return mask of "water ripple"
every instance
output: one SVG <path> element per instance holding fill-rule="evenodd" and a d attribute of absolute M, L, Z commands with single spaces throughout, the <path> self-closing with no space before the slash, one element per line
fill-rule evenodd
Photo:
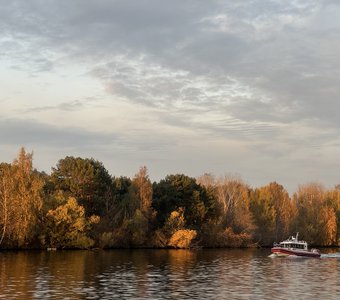
<path fill-rule="evenodd" d="M 0 299 L 215 299 L 336 299 L 339 294 L 340 252 L 323 254 L 321 259 L 270 259 L 267 250 L 236 250 L 218 249 L 197 251 L 181 250 L 90 251 L 64 251 L 52 253 L 36 252 L 0 253 Z"/>

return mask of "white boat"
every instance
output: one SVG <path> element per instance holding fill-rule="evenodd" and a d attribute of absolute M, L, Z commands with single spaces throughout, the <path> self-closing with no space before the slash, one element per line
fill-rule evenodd
<path fill-rule="evenodd" d="M 278 244 L 274 243 L 274 245 L 271 251 L 273 255 L 283 257 L 291 256 L 312 257 L 319 258 L 321 255 L 318 249 L 308 249 L 308 245 L 306 241 L 300 240 L 298 240 L 298 232 L 295 237 L 293 236 L 292 236 L 286 240 L 283 241 Z"/>

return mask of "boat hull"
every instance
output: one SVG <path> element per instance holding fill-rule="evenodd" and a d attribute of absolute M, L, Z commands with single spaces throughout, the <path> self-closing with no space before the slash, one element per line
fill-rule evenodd
<path fill-rule="evenodd" d="M 317 251 L 310 251 L 302 250 L 290 249 L 278 247 L 273 247 L 271 250 L 271 252 L 277 256 L 284 257 L 290 256 L 309 257 L 318 258 L 322 255 Z"/>

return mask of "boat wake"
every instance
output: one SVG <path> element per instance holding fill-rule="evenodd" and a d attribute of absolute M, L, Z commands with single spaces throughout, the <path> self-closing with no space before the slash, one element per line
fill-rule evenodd
<path fill-rule="evenodd" d="M 335 253 L 321 254 L 321 258 L 335 258 L 340 259 L 340 252 L 337 252 Z"/>
<path fill-rule="evenodd" d="M 304 256 L 289 255 L 285 256 L 280 256 L 273 254 L 268 255 L 269 258 L 277 259 L 292 260 L 299 260 L 310 259 L 310 257 Z M 340 259 L 340 256 L 339 257 Z"/>

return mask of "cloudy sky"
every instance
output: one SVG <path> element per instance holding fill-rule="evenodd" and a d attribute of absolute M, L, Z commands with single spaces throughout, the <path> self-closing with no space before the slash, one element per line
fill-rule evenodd
<path fill-rule="evenodd" d="M 140 166 L 147 165 L 152 180 L 163 179 L 167 174 L 182 173 L 196 177 L 207 171 L 219 176 L 229 173 L 238 174 L 252 186 L 257 187 L 276 181 L 283 185 L 292 193 L 300 185 L 314 180 L 331 187 L 340 181 L 340 1 L 333 0 L 173 0 L 169 1 L 155 0 L 0 0 L 0 137 L 1 161 L 12 161 L 21 146 L 34 153 L 34 166 L 49 173 L 58 160 L 68 155 L 94 158 L 102 161 L 112 175 L 134 176 Z"/>

